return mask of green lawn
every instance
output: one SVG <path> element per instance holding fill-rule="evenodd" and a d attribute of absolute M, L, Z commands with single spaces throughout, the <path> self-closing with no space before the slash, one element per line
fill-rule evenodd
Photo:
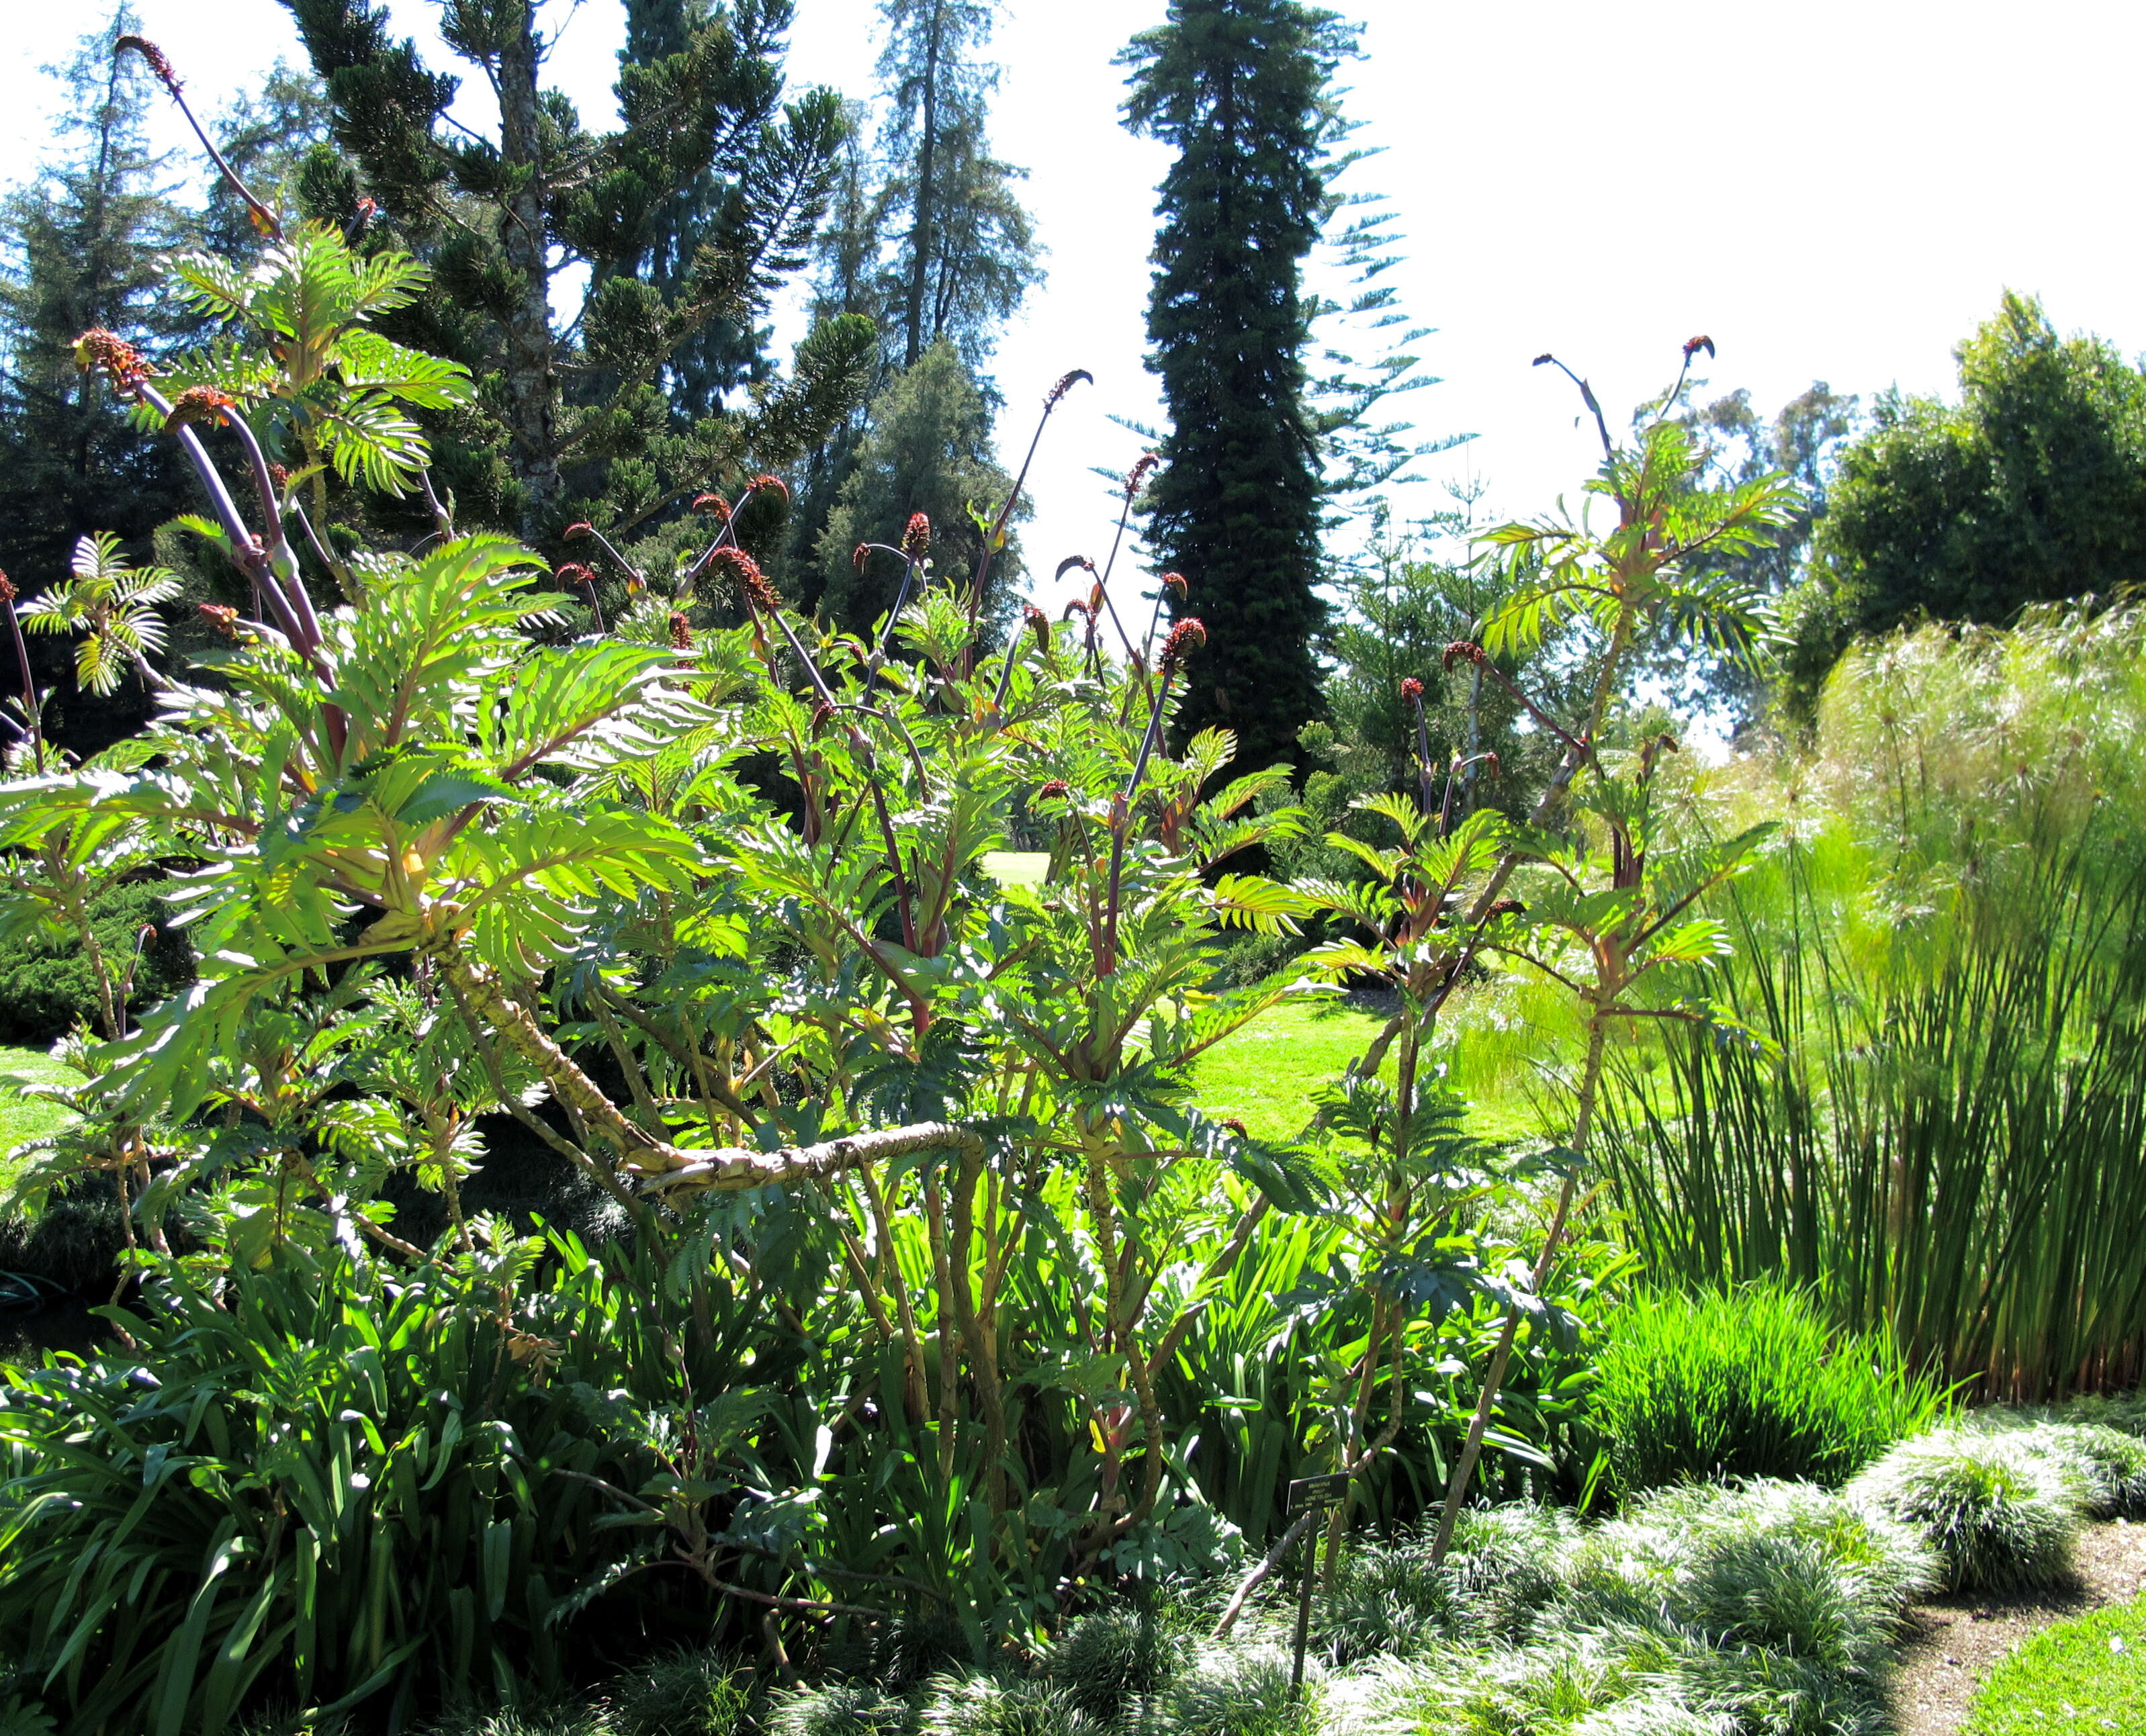
<path fill-rule="evenodd" d="M 1197 1066 L 1200 1105 L 1212 1115 L 1242 1120 L 1253 1136 L 1269 1140 L 1294 1138 L 1310 1120 L 1312 1095 L 1336 1080 L 1383 1028 L 1385 1016 L 1354 1000 L 1286 1000 L 1208 1052 Z M 1531 1070 L 1530 1052 L 1555 1042 L 1558 1034 L 1512 1015 L 1510 1000 L 1501 994 L 1458 996 L 1441 1021 L 1442 1042 L 1424 1065 L 1451 1066 L 1450 1081 L 1469 1099 L 1469 1128 L 1478 1136 L 1492 1141 L 1528 1140 L 1545 1135 L 1545 1110 L 1558 1115 Z M 1395 1066 L 1390 1051 L 1381 1073 L 1390 1081 Z"/>
<path fill-rule="evenodd" d="M 2049 1629 L 2032 1637 L 1992 1673 L 1971 1709 L 1967 1726 L 1968 1736 L 2054 1736 L 2054 1733 L 2085 1732 L 2087 1736 L 2146 1736 L 2146 1594 L 2129 1602 Z"/>
<path fill-rule="evenodd" d="M 1047 852 L 987 851 L 983 857 L 984 871 L 1003 885 L 1035 885 L 1042 884 L 1047 872 L 1050 858 Z"/>
<path fill-rule="evenodd" d="M 0 1045 L 0 1192 L 12 1183 L 17 1166 L 9 1155 L 19 1143 L 52 1133 L 70 1119 L 68 1112 L 47 1101 L 22 1095 L 20 1085 L 33 1083 L 62 1083 L 74 1076 L 42 1051 Z"/>
<path fill-rule="evenodd" d="M 1198 1064 L 1196 1078 L 1200 1105 L 1210 1116 L 1240 1119 L 1255 1138 L 1285 1140 L 1300 1133 L 1311 1115 L 1312 1092 L 1335 1081 L 1377 1035 L 1385 1022 L 1378 1015 L 1343 1000 L 1285 1001 L 1209 1050 Z"/>

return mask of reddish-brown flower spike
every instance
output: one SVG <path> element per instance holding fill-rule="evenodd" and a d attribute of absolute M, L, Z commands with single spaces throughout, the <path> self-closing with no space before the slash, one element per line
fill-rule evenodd
<path fill-rule="evenodd" d="M 1491 904 L 1485 914 L 1491 916 L 1525 915 L 1526 907 L 1523 901 L 1515 899 L 1503 899 Z"/>
<path fill-rule="evenodd" d="M 1067 801 L 1070 797 L 1070 787 L 1064 779 L 1052 779 L 1040 787 L 1036 800 L 1039 802 Z"/>
<path fill-rule="evenodd" d="M 814 737 L 817 737 L 834 716 L 834 707 L 826 701 L 820 701 L 816 704 L 811 718 L 810 732 Z"/>
<path fill-rule="evenodd" d="M 921 561 L 929 554 L 931 539 L 931 526 L 927 515 L 920 511 L 912 514 L 907 522 L 900 543 L 901 553 L 912 561 Z"/>
<path fill-rule="evenodd" d="M 168 58 L 157 45 L 139 35 L 126 34 L 116 38 L 113 47 L 115 55 L 130 49 L 139 53 L 147 63 L 153 73 L 172 96 L 178 97 L 182 87 Z"/>
<path fill-rule="evenodd" d="M 750 484 L 748 491 L 753 493 L 768 492 L 778 496 L 786 508 L 791 498 L 787 485 L 779 477 L 771 473 L 763 473 L 754 477 Z"/>
<path fill-rule="evenodd" d="M 1076 613 L 1084 619 L 1092 621 L 1093 611 L 1089 604 L 1078 597 L 1069 601 L 1061 615 L 1061 619 L 1071 620 Z"/>
<path fill-rule="evenodd" d="M 77 366 L 85 372 L 102 367 L 122 391 L 135 391 L 151 372 L 146 361 L 137 349 L 105 328 L 91 328 L 78 337 L 73 347 Z"/>
<path fill-rule="evenodd" d="M 1158 454 L 1150 451 L 1143 453 L 1126 476 L 1124 492 L 1128 501 L 1136 498 L 1149 474 L 1159 465 L 1160 461 Z"/>
<path fill-rule="evenodd" d="M 1687 362 L 1703 347 L 1710 359 L 1716 356 L 1715 346 L 1709 336 L 1700 334 L 1687 339 L 1681 348 Z"/>
<path fill-rule="evenodd" d="M 777 612 L 781 608 L 780 596 L 751 556 L 738 548 L 728 546 L 714 551 L 710 560 L 727 572 L 740 586 L 750 604 L 769 612 Z"/>
<path fill-rule="evenodd" d="M 287 490 L 289 481 L 289 472 L 286 467 L 279 464 L 272 462 L 268 466 L 272 482 L 279 492 Z"/>
<path fill-rule="evenodd" d="M 594 576 L 589 568 L 578 563 L 566 563 L 554 569 L 555 577 L 586 591 L 592 586 Z"/>
<path fill-rule="evenodd" d="M 1241 1139 L 1249 1140 L 1250 1137 L 1248 1128 L 1241 1120 L 1232 1118 L 1225 1118 L 1220 1122 L 1220 1125 L 1227 1129 Z"/>
<path fill-rule="evenodd" d="M 239 618 L 237 609 L 212 603 L 203 603 L 199 606 L 199 611 L 210 625 L 224 637 L 235 640 L 237 636 L 237 623 Z"/>
<path fill-rule="evenodd" d="M 17 589 L 3 570 L 0 570 L 0 601 L 12 602 L 18 595 Z"/>
<path fill-rule="evenodd" d="M 1075 383 L 1085 382 L 1093 384 L 1093 376 L 1085 370 L 1078 368 L 1067 372 L 1052 387 L 1045 402 L 1046 410 L 1054 407 L 1064 398 Z"/>
<path fill-rule="evenodd" d="M 198 422 L 213 426 L 222 419 L 223 413 L 234 408 L 237 402 L 228 394 L 208 385 L 197 385 L 182 392 L 174 401 L 164 425 L 168 428 Z"/>
<path fill-rule="evenodd" d="M 852 552 L 852 564 L 854 571 L 860 575 L 863 573 L 867 564 L 871 551 L 870 545 L 864 541 L 861 541 L 854 546 Z"/>
<path fill-rule="evenodd" d="M 731 511 L 729 502 L 723 497 L 715 493 L 704 493 L 696 496 L 691 503 L 691 509 L 695 513 L 706 512 L 711 514 L 719 524 L 728 522 Z"/>
<path fill-rule="evenodd" d="M 1488 659 L 1481 645 L 1470 641 L 1455 641 L 1448 644 L 1444 651 L 1442 661 L 1444 668 L 1450 672 L 1459 662 L 1465 661 L 1480 666 Z"/>
<path fill-rule="evenodd" d="M 1553 362 L 1555 359 L 1552 352 L 1543 352 L 1534 358 L 1531 366 L 1539 367 Z"/>
<path fill-rule="evenodd" d="M 693 639 L 687 616 L 683 611 L 673 611 L 669 612 L 668 621 L 670 642 L 673 648 L 682 651 L 692 649 Z"/>
<path fill-rule="evenodd" d="M 1160 666 L 1165 677 L 1174 674 L 1190 653 L 1205 646 L 1207 637 L 1203 623 L 1195 617 L 1186 617 L 1177 623 L 1165 640 L 1160 654 Z"/>
<path fill-rule="evenodd" d="M 1404 678 L 1400 684 L 1400 692 L 1405 701 L 1417 704 L 1420 704 L 1424 692 L 1424 686 L 1419 679 L 1411 676 Z"/>
<path fill-rule="evenodd" d="M 1180 572 L 1170 571 L 1160 575 L 1160 583 L 1163 588 L 1181 601 L 1189 597 L 1189 582 Z"/>
<path fill-rule="evenodd" d="M 593 527 L 587 521 L 570 523 L 561 533 L 562 540 L 571 541 L 586 539 L 593 534 Z"/>

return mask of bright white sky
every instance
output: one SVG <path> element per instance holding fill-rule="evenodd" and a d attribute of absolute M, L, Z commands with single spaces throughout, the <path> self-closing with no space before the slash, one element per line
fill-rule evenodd
<path fill-rule="evenodd" d="M 1355 183 L 1393 196 L 1409 239 L 1395 280 L 1413 322 L 1439 328 L 1422 352 L 1445 383 L 1413 396 L 1410 412 L 1425 434 L 1480 433 L 1433 472 L 1484 478 L 1490 511 L 1530 513 L 1578 486 L 1595 455 L 1568 385 L 1530 360 L 1548 348 L 1590 377 L 1610 413 L 1667 383 L 1683 338 L 1705 331 L 1719 344 L 1713 389 L 1745 386 L 1768 411 L 1819 377 L 1842 392 L 1949 390 L 1952 346 L 1992 311 L 2004 287 L 2041 294 L 2060 328 L 2096 330 L 2130 355 L 2146 347 L 2146 237 L 2129 192 L 2140 177 L 2138 71 L 2146 55 L 2146 7 L 2091 0 L 1804 0 L 1794 7 L 1724 6 L 1717 0 L 1355 1 L 1367 57 L 1345 69 L 1361 143 L 1385 147 Z M 1155 423 L 1161 412 L 1141 359 L 1154 189 L 1166 155 L 1122 131 L 1117 48 L 1163 15 L 1164 0 L 1011 0 L 994 51 L 1006 69 L 994 118 L 1000 154 L 1023 167 L 1051 276 L 1001 344 L 1002 446 L 1017 465 L 1040 393 L 1072 366 L 1095 374 L 1056 417 L 1038 465 L 1030 564 L 1047 572 L 1061 553 L 1103 553 L 1110 502 L 1087 466 L 1124 466 L 1140 447 L 1110 417 Z M 297 49 L 287 15 L 273 0 L 136 0 L 145 23 L 207 107 Z M 48 132 L 55 88 L 36 69 L 67 54 L 90 8 L 11 0 L 0 72 L 0 180 L 27 172 Z M 799 0 L 792 78 L 869 93 L 876 13 L 872 0 Z M 546 18 L 566 24 L 551 72 L 593 123 L 606 117 L 622 22 L 614 0 L 548 0 Z M 397 22 L 425 39 L 432 9 L 420 0 L 392 0 Z M 1443 504 L 1430 486 L 1402 513 Z"/>

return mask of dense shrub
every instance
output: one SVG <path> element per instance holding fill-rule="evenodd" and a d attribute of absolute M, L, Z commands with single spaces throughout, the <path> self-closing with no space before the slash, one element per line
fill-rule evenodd
<path fill-rule="evenodd" d="M 1612 1486 L 1621 1496 L 1682 1481 L 1765 1477 L 1839 1484 L 1896 1440 L 1926 1425 L 1943 1401 L 1931 1384 L 1909 1375 L 1882 1338 L 1836 1338 L 1802 1295 L 1764 1285 L 1696 1296 L 1667 1292 L 1637 1299 L 1614 1314 L 1589 1406 Z"/>
<path fill-rule="evenodd" d="M 1934 1432 L 1895 1446 L 1849 1486 L 1854 1497 L 1875 1504 L 1899 1520 L 1919 1527 L 1944 1559 L 1948 1588 L 1959 1590 L 2018 1591 L 2062 1584 L 2072 1573 L 2073 1550 L 2086 1501 L 2086 1479 L 2078 1466 L 2031 1447 L 2018 1436 L 1950 1429 Z"/>
<path fill-rule="evenodd" d="M 77 934 L 30 929 L 0 941 L 0 1043 L 43 1048 L 79 1024 L 101 1028 L 99 994 L 94 971 Z M 144 926 L 156 929 L 134 970 L 131 1004 L 138 1008 L 162 1000 L 193 980 L 195 957 L 183 931 L 173 927 L 158 882 L 138 881 L 114 885 L 90 901 L 91 924 L 116 983 L 124 980 Z"/>

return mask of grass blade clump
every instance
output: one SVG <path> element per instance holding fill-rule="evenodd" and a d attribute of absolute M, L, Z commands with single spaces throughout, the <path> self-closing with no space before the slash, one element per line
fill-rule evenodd
<path fill-rule="evenodd" d="M 1648 1629 L 1575 1629 L 1550 1634 L 1525 1648 L 1448 1649 L 1415 1660 L 1380 1660 L 1366 1671 L 1330 1684 L 1328 1693 L 1335 1714 L 1329 1726 L 1349 1736 L 1509 1736 L 1515 1731 L 1565 1731 L 1579 1720 L 1637 1699 L 1659 1704 L 1662 1675 L 1674 1662 L 1682 1642 Z"/>
<path fill-rule="evenodd" d="M 1834 1669 L 1814 1659 L 1754 1647 L 1694 1649 L 1680 1660 L 1674 1673 L 1680 1699 L 1697 1714 L 1719 1715 L 1738 1736 L 1889 1736 L 1894 1728 L 1870 1681 Z"/>
<path fill-rule="evenodd" d="M 603 1701 L 606 1727 L 616 1736 L 751 1736 L 750 1692 L 726 1656 L 711 1652 L 682 1648 L 617 1677 Z"/>
<path fill-rule="evenodd" d="M 2095 1519 L 2146 1518 L 2146 1441 L 2106 1424 L 2049 1423 L 2024 1430 L 2019 1438 L 2024 1446 L 2077 1473 L 2084 1481 L 2086 1515 Z"/>
<path fill-rule="evenodd" d="M 1070 1704 L 1090 1717 L 1106 1722 L 1120 1717 L 1130 1705 L 1166 1686 L 1176 1660 L 1170 1639 L 1149 1612 L 1115 1609 L 1099 1611 L 1076 1620 L 1051 1649 L 1045 1662 L 1045 1678 Z"/>
<path fill-rule="evenodd" d="M 1063 1691 L 1041 1681 L 979 1674 L 965 1677 L 941 1677 L 930 1684 L 917 1729 L 920 1736 L 1105 1736 L 1110 1720 L 1093 1717 Z"/>
<path fill-rule="evenodd" d="M 1568 1726 L 1563 1736 L 1740 1736 L 1735 1724 L 1728 1715 L 1692 1710 L 1669 1694 L 1643 1694 L 1610 1707 L 1592 1712 Z"/>
<path fill-rule="evenodd" d="M 776 1704 L 767 1721 L 767 1736 L 908 1736 L 912 1714 L 911 1705 L 874 1684 L 851 1682 L 831 1684 L 798 1691 Z"/>
<path fill-rule="evenodd" d="M 1514 1638 L 1524 1633 L 1536 1613 L 1553 1601 L 1563 1589 L 1565 1559 L 1579 1532 L 1577 1520 L 1570 1509 L 1529 1503 L 1464 1510 L 1456 1521 L 1453 1545 L 1444 1566 L 1455 1576 L 1461 1595 L 1477 1623 L 1489 1632 Z"/>
<path fill-rule="evenodd" d="M 2146 1438 L 2146 1389 L 2114 1395 L 2090 1394 L 2076 1397 L 2050 1413 L 2051 1419 L 2068 1423 L 2101 1424 L 2136 1437 Z"/>
<path fill-rule="evenodd" d="M 1733 1489 L 1689 1485 L 1659 1491 L 1586 1535 L 1572 1550 L 1570 1586 L 1558 1613 L 1579 1621 L 1640 1619 L 1651 1609 L 1681 1626 L 1730 1644 L 1790 1644 L 1834 1663 L 1851 1663 L 1884 1640 L 1907 1603 L 1939 1584 L 1944 1566 L 1916 1529 L 1875 1508 L 1811 1484 L 1761 1481 Z M 1776 1582 L 1765 1566 L 1769 1555 L 1776 1566 L 1794 1556 L 1794 1574 Z M 1822 1600 L 1831 1613 L 1819 1618 L 1813 1587 L 1822 1578 L 1829 1583 Z M 1778 1591 L 1778 1608 L 1766 1601 Z"/>
<path fill-rule="evenodd" d="M 1156 1699 L 1149 1727 L 1165 1736 L 1312 1736 L 1319 1729 L 1315 1694 L 1308 1690 L 1303 1702 L 1292 1704 L 1290 1690 L 1291 1660 L 1288 1652 L 1270 1645 L 1252 1644 L 1240 1648 L 1205 1648 Z"/>
<path fill-rule="evenodd" d="M 1843 1483 L 1894 1441 L 1926 1426 L 1942 1409 L 1943 1397 L 1930 1383 L 1911 1375 L 1883 1337 L 1836 1337 L 1804 1295 L 1774 1285 L 1755 1285 L 1697 1296 L 1664 1292 L 1637 1299 L 1615 1314 L 1590 1402 L 1589 1418 L 1600 1438 L 1612 1486 L 1622 1496 L 1679 1482 L 1762 1478 Z"/>
<path fill-rule="evenodd" d="M 1364 1545 L 1348 1554 L 1334 1588 L 1321 1601 L 1321 1638 L 1328 1659 L 1339 1668 L 1375 1655 L 1410 1656 L 1470 1632 L 1474 1613 L 1450 1566 L 1433 1564 L 1422 1546 Z"/>
<path fill-rule="evenodd" d="M 2071 1575 L 2074 1548 L 2087 1500 L 2085 1479 L 2077 1469 L 2030 1448 L 2014 1435 L 1989 1435 L 1949 1429 L 1901 1443 L 1858 1478 L 1848 1490 L 1852 1497 L 1876 1504 L 1897 1519 L 1918 1527 L 1944 1558 L 1947 1589 L 2018 1592 L 2060 1584 Z"/>

